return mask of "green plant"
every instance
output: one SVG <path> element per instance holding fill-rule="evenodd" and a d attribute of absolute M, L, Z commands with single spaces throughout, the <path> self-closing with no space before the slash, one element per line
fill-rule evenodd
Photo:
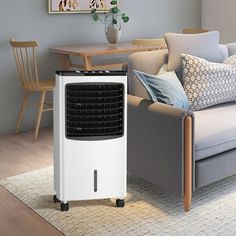
<path fill-rule="evenodd" d="M 117 0 L 113 0 L 109 3 L 113 6 L 112 7 L 109 11 L 110 12 L 102 13 L 97 14 L 97 9 L 95 9 L 95 8 L 91 10 L 92 16 L 94 21 L 99 21 L 103 23 L 104 24 L 111 25 L 114 27 L 116 26 L 123 21 L 125 23 L 127 23 L 129 21 L 129 17 L 124 13 L 123 14 L 117 6 Z"/>

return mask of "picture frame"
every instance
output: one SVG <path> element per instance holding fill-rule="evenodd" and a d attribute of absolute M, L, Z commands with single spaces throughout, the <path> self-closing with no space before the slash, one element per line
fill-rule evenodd
<path fill-rule="evenodd" d="M 87 13 L 91 13 L 91 10 L 95 8 L 97 9 L 97 13 L 104 13 L 109 11 L 113 6 L 110 4 L 111 0 L 48 0 L 48 13 L 51 14 L 70 14 Z"/>

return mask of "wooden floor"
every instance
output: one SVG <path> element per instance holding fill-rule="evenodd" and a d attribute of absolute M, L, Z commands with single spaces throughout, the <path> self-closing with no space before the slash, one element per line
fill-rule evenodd
<path fill-rule="evenodd" d="M 39 141 L 35 143 L 33 141 L 33 132 L 22 133 L 17 135 L 4 136 L 0 137 L 0 179 L 20 174 L 52 165 L 53 160 L 52 129 L 40 129 Z M 48 236 L 61 236 L 62 234 L 46 221 L 2 187 L 0 187 L 0 236 Z"/>

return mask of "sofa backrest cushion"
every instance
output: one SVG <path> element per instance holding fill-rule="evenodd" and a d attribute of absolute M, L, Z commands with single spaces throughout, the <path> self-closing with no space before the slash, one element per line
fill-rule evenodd
<path fill-rule="evenodd" d="M 223 61 L 230 56 L 229 53 L 227 45 L 221 44 L 219 44 L 219 47 L 222 61 Z"/>
<path fill-rule="evenodd" d="M 212 62 L 222 62 L 224 59 L 221 54 L 219 47 L 219 32 L 215 31 L 210 32 L 197 34 L 188 34 L 166 33 L 165 38 L 169 53 L 168 64 L 168 70 L 170 71 L 174 70 L 177 71 L 181 70 L 181 53 L 188 54 L 200 57 Z"/>
<path fill-rule="evenodd" d="M 181 58 L 182 60 L 184 87 L 186 93 L 191 105 L 191 110 L 195 111 L 199 110 L 215 105 L 232 101 L 236 101 L 236 69 L 232 65 L 221 63 L 213 63 L 201 58 L 186 54 L 182 54 Z"/>
<path fill-rule="evenodd" d="M 136 70 L 142 71 L 149 74 L 157 74 L 164 63 L 165 64 L 167 61 L 167 57 L 168 53 L 167 50 L 153 50 L 155 51 L 139 52 L 131 54 L 128 58 L 128 90 L 129 94 L 140 97 L 148 99 L 151 99 L 149 95 L 144 87 L 139 80 L 138 80 L 133 71 Z"/>
<path fill-rule="evenodd" d="M 234 55 L 233 55 L 227 58 L 223 61 L 224 64 L 228 64 L 234 66 L 232 67 L 236 68 L 236 54 Z"/>
<path fill-rule="evenodd" d="M 168 50 L 153 50 L 155 51 L 140 52 L 134 53 L 129 56 L 128 61 L 128 89 L 129 94 L 140 97 L 148 99 L 151 99 L 149 95 L 144 87 L 134 74 L 132 70 L 137 70 L 142 71 L 149 74 L 157 74 L 163 64 L 167 63 L 168 55 Z M 228 55 L 228 49 L 226 45 L 222 45 L 218 46 L 220 47 L 221 54 L 224 59 L 229 56 Z M 181 70 L 177 72 L 177 75 L 183 85 L 182 74 L 182 70 Z M 236 43 L 235 45 L 235 51 L 236 49 Z"/>
<path fill-rule="evenodd" d="M 231 43 L 226 45 L 228 49 L 229 56 L 231 56 L 235 54 L 236 54 L 236 43 Z"/>

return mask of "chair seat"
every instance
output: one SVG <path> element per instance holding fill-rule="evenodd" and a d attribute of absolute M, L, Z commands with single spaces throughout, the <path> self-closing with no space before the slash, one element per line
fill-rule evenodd
<path fill-rule="evenodd" d="M 229 103 L 213 107 L 205 110 L 199 111 L 194 112 L 195 120 L 195 159 L 200 160 L 232 149 L 236 148 L 236 102 L 233 103 Z"/>
<path fill-rule="evenodd" d="M 49 80 L 39 80 L 39 85 L 37 86 L 33 86 L 30 84 L 24 86 L 25 89 L 29 91 L 52 91 L 55 86 L 55 80 L 51 80 L 51 79 Z"/>

